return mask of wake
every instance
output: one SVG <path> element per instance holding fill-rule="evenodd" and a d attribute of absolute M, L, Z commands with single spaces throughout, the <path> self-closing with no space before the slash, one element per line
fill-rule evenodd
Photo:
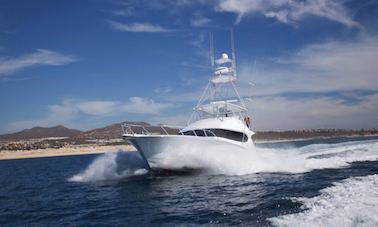
<path fill-rule="evenodd" d="M 103 154 L 97 157 L 85 170 L 80 173 L 69 178 L 68 181 L 75 182 L 84 182 L 107 181 L 118 180 L 129 177 L 133 176 L 142 175 L 148 173 L 143 160 L 137 152 L 129 152 L 117 151 L 119 152 L 107 153 Z"/>
<path fill-rule="evenodd" d="M 251 174 L 263 172 L 274 173 L 303 173 L 318 169 L 338 168 L 347 167 L 350 163 L 360 161 L 374 161 L 378 159 L 378 140 L 349 142 L 334 144 L 314 144 L 298 148 L 257 148 L 251 151 L 239 151 L 235 152 L 228 150 L 205 148 L 201 148 L 201 152 L 191 148 L 188 144 L 188 151 L 180 151 L 172 153 L 162 153 L 159 158 L 164 161 L 164 167 L 175 169 L 179 168 L 200 169 L 206 174 L 241 175 Z M 73 176 L 68 181 L 83 182 L 117 180 L 133 176 L 147 174 L 149 169 L 138 152 L 124 152 L 120 151 L 115 153 L 108 153 L 98 156 L 85 170 Z"/>
<path fill-rule="evenodd" d="M 302 207 L 305 211 L 295 214 L 290 214 L 268 219 L 275 225 L 280 226 L 378 226 L 378 219 L 377 215 L 378 211 L 378 191 L 376 190 L 378 186 L 378 174 L 361 177 L 353 177 L 337 183 L 334 183 L 334 186 L 323 189 L 320 191 L 321 195 L 311 198 L 292 198 L 292 200 L 303 203 Z"/>

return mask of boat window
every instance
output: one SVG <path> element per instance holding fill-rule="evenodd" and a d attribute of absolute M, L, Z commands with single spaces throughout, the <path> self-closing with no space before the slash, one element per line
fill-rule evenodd
<path fill-rule="evenodd" d="M 199 136 L 205 136 L 204 131 L 202 130 L 195 130 L 196 135 Z"/>
<path fill-rule="evenodd" d="M 237 141 L 242 142 L 246 142 L 248 141 L 248 137 L 243 133 L 234 131 L 219 129 L 208 129 L 211 131 L 218 137 L 221 137 Z"/>
<path fill-rule="evenodd" d="M 210 130 L 205 129 L 204 131 L 205 131 L 207 137 L 213 137 L 216 135 Z"/>
<path fill-rule="evenodd" d="M 191 130 L 183 132 L 181 133 L 184 135 L 193 136 L 197 136 L 206 137 L 204 136 L 211 137 L 215 135 L 215 136 L 229 139 L 241 142 L 246 142 L 248 141 L 248 137 L 243 133 L 234 131 L 219 129 L 205 129 L 203 130 L 197 130 L 193 131 Z M 206 135 L 205 133 L 206 131 Z"/>
<path fill-rule="evenodd" d="M 194 131 L 186 131 L 181 133 L 185 134 L 184 135 L 194 136 Z"/>

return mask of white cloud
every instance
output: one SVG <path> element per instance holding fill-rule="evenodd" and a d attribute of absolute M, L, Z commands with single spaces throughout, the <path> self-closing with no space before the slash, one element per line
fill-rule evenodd
<path fill-rule="evenodd" d="M 47 117 L 39 119 L 21 120 L 9 123 L 8 128 L 12 131 L 17 131 L 22 130 L 26 128 L 31 128 L 37 126 L 44 127 L 48 127 L 58 125 L 64 125 L 69 127 L 73 126 L 76 128 L 81 125 L 79 124 L 74 125 L 69 123 L 76 119 L 76 117 L 79 112 L 73 100 L 66 100 L 61 104 L 48 106 Z"/>
<path fill-rule="evenodd" d="M 378 127 L 378 95 L 362 96 L 356 95 L 356 99 L 363 100 L 352 104 L 326 94 L 338 92 L 344 94 L 355 91 L 378 91 L 378 65 L 376 61 L 378 57 L 378 37 L 364 37 L 357 40 L 340 42 L 332 41 L 307 46 L 292 54 L 281 58 L 273 63 L 265 63 L 257 64 L 257 70 L 253 70 L 253 63 L 243 65 L 239 74 L 242 86 L 241 93 L 247 96 L 254 95 L 255 100 L 249 104 L 255 118 L 257 130 L 293 129 L 308 128 L 327 128 L 331 127 L 338 128 L 369 128 Z M 322 94 L 322 98 L 311 96 L 301 99 L 293 99 L 282 96 L 283 93 L 297 93 L 300 92 L 306 93 L 311 92 Z M 246 85 L 248 81 L 252 81 L 257 86 L 251 87 Z"/>
<path fill-rule="evenodd" d="M 276 130 L 299 129 L 324 128 L 371 128 L 378 127 L 378 96 L 378 94 L 364 97 L 364 100 L 356 104 L 346 104 L 337 100 L 329 98 L 318 98 L 298 99 L 294 100 L 281 97 L 267 97 L 257 98 L 252 102 L 248 104 L 252 112 L 252 123 L 255 130 Z"/>
<path fill-rule="evenodd" d="M 168 103 L 158 103 L 153 100 L 149 99 L 145 99 L 140 97 L 131 97 L 128 102 L 124 103 L 121 108 L 122 111 L 129 113 L 133 113 L 154 114 L 159 114 L 162 110 L 173 107 L 173 105 Z"/>
<path fill-rule="evenodd" d="M 367 128 L 378 127 L 378 94 L 366 96 L 366 93 L 362 96 L 355 92 L 378 91 L 378 65 L 376 61 L 378 57 L 378 38 L 372 37 L 362 37 L 356 40 L 339 42 L 331 41 L 310 45 L 272 62 L 258 61 L 255 70 L 252 62 L 241 63 L 239 74 L 239 84 L 241 95 L 254 97 L 252 102 L 248 103 L 258 130 L 266 130 L 287 129 L 340 127 L 349 128 Z M 188 93 L 184 92 L 165 97 L 171 102 L 196 102 L 203 91 L 199 89 Z M 319 96 L 309 95 L 305 98 L 299 99 L 301 94 L 295 95 L 295 100 L 284 93 L 301 93 L 315 93 Z M 342 94 L 343 98 L 333 96 L 334 92 Z M 347 96 L 356 101 L 350 102 L 345 102 Z M 253 82 L 255 86 L 250 86 L 247 82 Z M 352 98 L 348 93 L 354 94 Z"/>
<path fill-rule="evenodd" d="M 42 126 L 46 127 L 60 124 L 76 128 L 90 128 L 95 126 L 92 124 L 97 124 L 99 117 L 105 118 L 122 114 L 127 113 L 156 115 L 167 109 L 174 107 L 174 105 L 167 103 L 162 103 L 140 97 L 131 97 L 128 101 L 124 102 L 120 101 L 108 101 L 98 100 L 90 101 L 68 100 L 64 100 L 61 104 L 51 105 L 47 107 L 47 114 L 45 118 L 37 119 L 14 121 L 7 126 L 13 131 L 20 130 L 37 126 Z"/>
<path fill-rule="evenodd" d="M 159 25 L 156 25 L 148 23 L 133 23 L 129 24 L 117 22 L 115 21 L 108 21 L 108 22 L 112 28 L 120 31 L 133 32 L 147 32 L 151 33 L 160 32 L 172 32 L 172 30 L 165 28 Z"/>
<path fill-rule="evenodd" d="M 119 103 L 118 102 L 108 101 L 90 101 L 86 102 L 80 102 L 76 104 L 77 108 L 82 112 L 86 114 L 92 115 L 103 116 L 110 115 L 116 113 L 118 110 Z"/>
<path fill-rule="evenodd" d="M 157 88 L 153 90 L 155 93 L 162 94 L 170 93 L 173 89 L 174 88 L 168 87 L 160 87 L 158 88 Z"/>
<path fill-rule="evenodd" d="M 257 66 L 257 70 L 253 71 L 253 63 L 244 63 L 240 68 L 239 75 L 243 85 L 252 80 L 256 87 L 243 87 L 245 95 L 252 90 L 254 95 L 274 95 L 285 92 L 330 92 L 352 90 L 378 90 L 378 64 L 375 63 L 378 58 L 378 38 L 372 37 L 368 38 L 366 37 L 358 40 L 341 42 L 331 41 L 307 46 L 296 52 L 273 62 L 268 63 L 263 61 L 258 61 Z"/>
<path fill-rule="evenodd" d="M 332 21 L 338 22 L 349 27 L 359 27 L 358 23 L 354 21 L 351 14 L 343 4 L 345 1 L 333 0 L 261 0 L 219 0 L 216 5 L 215 10 L 221 12 L 230 12 L 238 15 L 237 23 L 239 23 L 244 15 L 258 13 L 263 15 L 266 17 L 274 18 L 283 23 L 296 23 L 308 16 L 314 16 L 326 18 Z"/>
<path fill-rule="evenodd" d="M 120 16 L 128 17 L 134 15 L 134 11 L 130 8 L 126 8 L 128 9 L 119 9 L 110 11 L 113 15 Z"/>
<path fill-rule="evenodd" d="M 186 113 L 188 114 L 181 115 L 183 114 L 178 114 L 171 116 L 159 116 L 155 117 L 152 119 L 154 124 L 161 124 L 173 127 L 182 128 L 183 128 L 186 126 L 187 122 L 189 119 L 191 112 Z"/>
<path fill-rule="evenodd" d="M 47 65 L 56 66 L 68 64 L 74 62 L 78 60 L 77 58 L 69 55 L 64 55 L 60 53 L 49 50 L 43 49 L 38 49 L 33 53 L 27 54 L 17 57 L 12 58 L 8 57 L 4 57 L 0 58 L 0 76 L 12 74 L 24 69 L 37 66 Z"/>
<path fill-rule="evenodd" d="M 212 20 L 199 14 L 197 14 L 193 16 L 190 20 L 190 24 L 195 27 L 203 27 L 209 25 L 212 21 Z"/>

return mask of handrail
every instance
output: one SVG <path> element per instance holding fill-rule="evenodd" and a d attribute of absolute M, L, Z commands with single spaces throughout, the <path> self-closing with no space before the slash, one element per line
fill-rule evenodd
<path fill-rule="evenodd" d="M 215 133 L 210 130 L 205 129 L 204 132 L 207 138 L 207 133 L 205 132 L 210 132 L 211 133 L 213 137 L 217 137 Z"/>
<path fill-rule="evenodd" d="M 125 134 L 132 135 L 142 134 L 143 135 L 151 135 L 154 133 L 146 129 L 146 127 L 151 127 L 160 128 L 165 135 L 169 135 L 168 128 L 170 127 L 165 127 L 165 125 L 153 126 L 148 126 L 132 124 L 125 123 L 121 125 L 123 133 Z M 208 129 L 196 129 L 199 131 L 203 131 L 203 135 L 206 137 L 217 137 L 215 133 Z M 132 127 L 141 129 L 141 133 L 137 133 L 132 129 L 134 128 Z M 197 136 L 199 137 L 202 135 L 197 135 L 196 130 L 189 130 L 193 132 L 193 136 Z M 185 136 L 184 132 L 180 129 L 179 130 L 179 135 L 181 135 Z"/>
<path fill-rule="evenodd" d="M 156 133 L 158 132 L 152 132 L 154 131 L 146 129 L 149 128 L 157 128 L 161 130 L 157 133 L 166 134 L 164 135 L 169 135 L 169 129 L 176 129 L 172 127 L 168 127 L 164 125 L 153 126 L 151 125 L 141 125 L 125 123 L 123 124 L 121 124 L 122 130 L 124 134 L 128 134 L 133 135 L 137 134 L 150 135 Z M 139 132 L 135 132 L 135 128 L 139 129 L 141 131 Z M 180 130 L 179 128 L 178 130 Z"/>

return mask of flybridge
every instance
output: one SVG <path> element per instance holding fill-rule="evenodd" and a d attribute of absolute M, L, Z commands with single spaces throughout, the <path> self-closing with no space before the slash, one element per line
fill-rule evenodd
<path fill-rule="evenodd" d="M 231 30 L 231 37 L 232 57 L 231 59 L 227 53 L 222 53 L 219 59 L 214 59 L 214 51 L 212 35 L 210 33 L 210 55 L 213 74 L 210 78 L 207 86 L 201 98 L 196 106 L 192 115 L 187 124 L 189 124 L 194 121 L 207 118 L 232 117 L 237 118 L 240 120 L 244 120 L 248 115 L 248 110 L 236 87 L 237 76 L 235 56 L 233 32 Z"/>
<path fill-rule="evenodd" d="M 236 79 L 235 72 L 232 64 L 232 60 L 230 59 L 226 53 L 222 53 L 221 58 L 218 59 L 214 62 L 217 66 L 214 71 L 214 75 L 210 80 L 213 84 L 224 83 L 229 83 L 237 80 Z"/>

